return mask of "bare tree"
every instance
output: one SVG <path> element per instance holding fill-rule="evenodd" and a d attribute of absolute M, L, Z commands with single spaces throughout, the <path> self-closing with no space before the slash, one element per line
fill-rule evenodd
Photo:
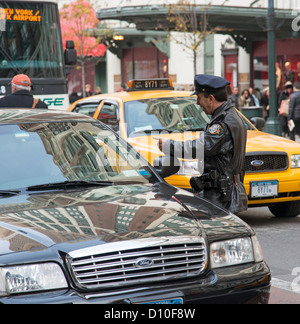
<path fill-rule="evenodd" d="M 77 0 L 65 6 L 60 10 L 63 38 L 69 39 L 73 39 L 77 50 L 78 55 L 77 59 L 81 66 L 82 78 L 82 84 L 83 96 L 85 97 L 86 74 L 85 72 L 87 64 L 96 64 L 101 61 L 106 49 L 105 42 L 106 38 L 108 38 L 110 34 L 110 30 L 106 30 L 101 37 L 95 38 L 92 31 L 96 28 L 99 22 L 92 4 L 88 1 L 84 0 Z"/>
<path fill-rule="evenodd" d="M 214 34 L 216 29 L 210 28 L 209 23 L 208 9 L 210 5 L 202 6 L 196 6 L 196 1 L 180 0 L 175 4 L 168 4 L 164 5 L 168 10 L 167 20 L 169 23 L 169 31 L 179 32 L 179 34 L 169 33 L 169 39 L 175 40 L 177 44 L 181 45 L 183 49 L 191 53 L 193 60 L 194 70 L 194 74 L 197 74 L 197 62 L 202 43 L 206 40 L 207 37 Z M 201 11 L 201 19 L 199 22 L 199 13 L 197 16 L 197 12 Z"/>

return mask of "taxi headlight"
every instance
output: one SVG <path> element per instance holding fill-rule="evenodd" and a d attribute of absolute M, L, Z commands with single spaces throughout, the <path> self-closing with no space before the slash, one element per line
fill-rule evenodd
<path fill-rule="evenodd" d="M 248 263 L 255 262 L 253 261 L 259 262 L 259 260 L 256 260 L 251 238 L 242 238 L 238 239 L 231 240 L 218 242 L 212 244 L 210 249 L 211 267 L 212 269 L 238 265 Z M 262 259 L 259 256 L 259 252 L 257 252 L 258 258 Z M 256 244 L 256 240 L 254 243 Z"/>
<path fill-rule="evenodd" d="M 300 168 L 300 155 L 292 155 L 291 158 L 291 168 Z"/>
<path fill-rule="evenodd" d="M 16 294 L 29 293 L 40 291 L 67 288 L 68 286 L 67 282 L 62 270 L 58 264 L 52 263 L 44 263 L 46 264 L 23 265 L 11 267 L 4 267 L 0 268 L 0 296 L 7 296 L 12 294 Z"/>
<path fill-rule="evenodd" d="M 198 165 L 198 161 L 180 161 L 180 169 L 177 174 L 179 175 L 192 176 L 199 176 Z"/>

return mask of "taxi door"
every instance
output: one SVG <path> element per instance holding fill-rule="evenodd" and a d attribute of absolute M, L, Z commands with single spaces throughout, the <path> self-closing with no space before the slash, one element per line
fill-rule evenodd
<path fill-rule="evenodd" d="M 120 111 L 119 104 L 117 101 L 113 100 L 108 100 L 106 99 L 102 101 L 94 115 L 94 118 L 100 121 L 108 126 L 115 131 L 115 132 L 120 133 Z"/>

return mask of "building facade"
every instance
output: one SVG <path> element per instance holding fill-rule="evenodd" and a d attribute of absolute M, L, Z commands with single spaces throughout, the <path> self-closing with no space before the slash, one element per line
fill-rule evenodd
<path fill-rule="evenodd" d="M 100 86 L 110 92 L 117 91 L 132 78 L 147 78 L 170 77 L 173 81 L 175 88 L 189 90 L 193 87 L 194 69 L 194 61 L 191 53 L 175 41 L 181 36 L 176 33 L 172 32 L 171 37 L 167 39 L 167 33 L 155 31 L 140 30 L 132 23 L 118 20 L 100 21 L 117 33 L 121 38 L 112 40 L 107 51 L 105 65 L 95 69 L 95 87 Z M 267 39 L 255 40 L 249 45 L 242 35 L 229 35 L 216 33 L 207 38 L 203 43 L 197 55 L 197 62 L 196 73 L 212 74 L 222 76 L 229 80 L 233 87 L 237 86 L 241 90 L 252 87 L 263 89 L 268 86 L 268 66 Z M 293 80 L 297 81 L 300 76 L 300 48 L 298 35 L 291 24 L 290 33 L 286 38 L 277 40 L 277 66 L 280 77 L 279 88 L 283 87 L 291 68 L 294 74 Z M 124 7 L 139 7 L 151 5 L 154 13 L 157 6 L 168 3 L 177 3 L 175 0 L 103 0 L 95 2 L 94 6 L 96 11 L 112 8 L 118 13 Z M 234 10 L 241 8 L 248 10 L 268 7 L 268 0 L 246 0 L 242 2 L 238 0 L 212 0 L 211 5 Z M 300 22 L 300 0 L 274 0 L 275 9 L 286 10 L 294 23 L 295 30 Z M 266 18 L 253 18 L 263 31 L 266 27 Z M 208 0 L 190 0 L 191 4 L 201 5 L 208 4 Z M 280 29 L 280 18 L 277 23 Z M 59 0 L 60 4 L 67 1 Z"/>

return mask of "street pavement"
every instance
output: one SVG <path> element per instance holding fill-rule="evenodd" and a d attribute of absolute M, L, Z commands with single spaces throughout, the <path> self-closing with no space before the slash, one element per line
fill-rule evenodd
<path fill-rule="evenodd" d="M 239 214 L 240 218 L 250 225 L 255 231 L 262 247 L 265 259 L 271 271 L 272 277 L 272 286 L 270 304 L 300 304 L 300 255 L 299 251 L 300 245 L 300 240 L 299 236 L 300 230 L 300 217 L 284 219 L 274 217 L 270 212 L 269 209 L 265 208 L 250 208 L 247 212 Z"/>
<path fill-rule="evenodd" d="M 265 258 L 271 270 L 272 276 L 272 283 L 270 304 L 300 304 L 300 240 L 299 236 L 300 230 L 300 216 L 293 219 L 277 219 L 269 212 L 268 208 L 255 208 L 249 210 L 245 213 L 238 215 L 251 226 L 253 227 L 256 232 L 264 252 Z M 296 135 L 296 142 L 300 143 L 300 138 Z"/>

